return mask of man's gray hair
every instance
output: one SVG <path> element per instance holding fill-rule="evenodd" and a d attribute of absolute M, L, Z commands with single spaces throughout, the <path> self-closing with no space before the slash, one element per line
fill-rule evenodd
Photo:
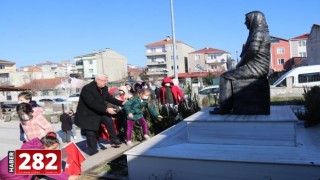
<path fill-rule="evenodd" d="M 96 74 L 95 76 L 95 80 L 96 80 L 100 79 L 104 77 L 109 77 L 107 75 L 103 74 Z"/>

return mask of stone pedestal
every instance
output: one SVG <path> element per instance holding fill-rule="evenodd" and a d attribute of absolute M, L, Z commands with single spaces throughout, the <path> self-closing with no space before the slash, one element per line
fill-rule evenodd
<path fill-rule="evenodd" d="M 271 111 L 270 115 L 209 115 L 209 109 L 205 109 L 189 117 L 182 122 L 147 141 L 133 148 L 126 152 L 128 163 L 129 179 L 199 179 L 312 179 L 320 179 L 320 157 L 319 153 L 320 147 L 315 145 L 312 141 L 308 140 L 309 136 L 301 126 L 297 125 L 298 121 L 290 108 L 286 107 L 271 107 Z"/>

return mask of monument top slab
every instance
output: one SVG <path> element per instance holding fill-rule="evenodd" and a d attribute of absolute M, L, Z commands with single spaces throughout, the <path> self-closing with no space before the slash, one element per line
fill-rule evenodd
<path fill-rule="evenodd" d="M 242 122 L 240 121 L 248 122 L 252 122 L 257 121 L 261 122 L 265 121 L 272 122 L 294 122 L 299 120 L 297 118 L 291 109 L 290 106 L 271 106 L 270 113 L 270 115 L 236 115 L 232 114 L 222 115 L 215 115 L 209 114 L 209 111 L 213 109 L 211 108 L 206 108 L 199 112 L 185 119 L 184 120 L 184 121 L 189 122 L 193 122 L 198 121 L 196 122 L 207 121 L 230 121 L 234 122 L 237 121 Z"/>

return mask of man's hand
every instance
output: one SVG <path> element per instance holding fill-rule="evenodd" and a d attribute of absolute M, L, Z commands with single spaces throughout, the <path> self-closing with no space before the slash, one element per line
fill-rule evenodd
<path fill-rule="evenodd" d="M 106 111 L 108 113 L 111 115 L 117 114 L 116 109 L 112 108 L 107 108 Z"/>
<path fill-rule="evenodd" d="M 131 113 L 129 113 L 128 116 L 129 118 L 133 118 L 133 114 Z"/>
<path fill-rule="evenodd" d="M 164 119 L 162 118 L 164 117 L 160 115 L 159 114 L 157 118 L 160 120 Z"/>

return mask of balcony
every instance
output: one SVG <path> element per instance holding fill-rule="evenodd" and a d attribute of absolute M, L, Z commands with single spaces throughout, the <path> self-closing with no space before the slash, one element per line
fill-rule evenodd
<path fill-rule="evenodd" d="M 167 51 L 164 49 L 160 50 L 152 51 L 147 51 L 146 54 L 146 56 L 151 56 L 162 55 L 166 55 Z"/>
<path fill-rule="evenodd" d="M 162 65 L 168 63 L 164 60 L 147 60 L 147 65 Z"/>
<path fill-rule="evenodd" d="M 6 78 L 2 79 L 0 79 L 0 85 L 3 86 L 7 86 L 11 85 L 11 81 Z"/>
<path fill-rule="evenodd" d="M 148 70 L 147 75 L 156 75 L 167 74 L 167 70 L 163 69 L 158 69 L 154 70 L 152 69 L 150 70 L 149 68 L 149 72 Z"/>
<path fill-rule="evenodd" d="M 222 64 L 225 62 L 220 61 L 222 60 L 216 59 L 208 59 L 204 62 L 206 62 L 206 64 Z"/>

